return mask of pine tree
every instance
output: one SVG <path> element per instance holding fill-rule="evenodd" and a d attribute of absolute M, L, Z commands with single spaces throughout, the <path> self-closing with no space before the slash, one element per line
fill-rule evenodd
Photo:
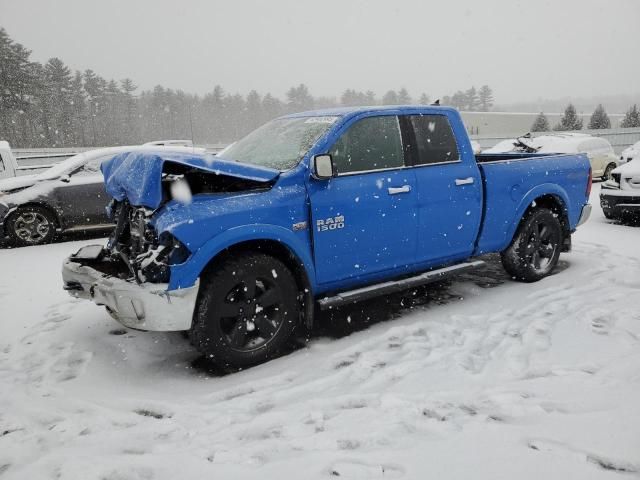
<path fill-rule="evenodd" d="M 73 146 L 88 146 L 87 142 L 85 126 L 87 119 L 87 115 L 86 94 L 84 90 L 82 73 L 77 70 L 71 84 L 71 98 L 73 109 Z"/>
<path fill-rule="evenodd" d="M 564 114 L 561 118 L 560 122 L 554 128 L 554 130 L 559 131 L 566 131 L 581 130 L 583 127 L 583 120 L 578 117 L 576 111 L 575 107 L 570 103 L 565 109 Z"/>
<path fill-rule="evenodd" d="M 468 104 L 468 98 L 464 92 L 457 90 L 450 98 L 450 105 L 460 110 L 462 110 L 466 108 Z"/>
<path fill-rule="evenodd" d="M 493 93 L 491 88 L 487 85 L 483 85 L 480 89 L 478 93 L 479 99 L 479 109 L 484 112 L 489 111 L 493 105 Z"/>
<path fill-rule="evenodd" d="M 124 124 L 125 128 L 124 135 L 124 143 L 127 144 L 139 143 L 138 136 L 139 136 L 137 119 L 138 115 L 138 105 L 134 93 L 138 88 L 130 78 L 126 78 L 120 81 L 120 86 L 122 94 L 122 99 L 124 111 Z"/>
<path fill-rule="evenodd" d="M 474 86 L 464 92 L 465 104 L 465 109 L 469 111 L 477 111 L 479 107 L 479 99 L 478 94 Z"/>
<path fill-rule="evenodd" d="M 106 81 L 90 69 L 84 71 L 84 89 L 87 94 L 87 100 L 90 128 L 91 133 L 90 138 L 91 146 L 100 146 L 105 144 L 106 129 L 107 125 L 104 119 L 105 105 L 105 95 Z"/>
<path fill-rule="evenodd" d="M 246 129 L 250 131 L 254 129 L 263 124 L 262 104 L 262 100 L 260 96 L 256 90 L 252 90 L 247 96 L 246 101 Z"/>
<path fill-rule="evenodd" d="M 72 78 L 70 69 L 58 58 L 52 58 L 44 65 L 44 79 L 46 86 L 47 105 L 49 109 L 49 119 L 53 144 L 57 146 L 67 146 L 73 143 L 73 118 L 74 114 L 72 92 L 73 94 Z"/>
<path fill-rule="evenodd" d="M 588 127 L 590 129 L 607 129 L 611 128 L 611 123 L 609 118 L 602 104 L 599 104 L 594 111 L 590 119 Z"/>
<path fill-rule="evenodd" d="M 550 130 L 550 125 L 548 120 L 542 111 L 536 118 L 534 122 L 531 127 L 531 132 L 545 132 Z"/>
<path fill-rule="evenodd" d="M 620 125 L 621 128 L 629 128 L 640 127 L 640 111 L 635 103 L 625 114 L 625 116 L 622 121 Z"/>
<path fill-rule="evenodd" d="M 299 112 L 312 109 L 314 104 L 314 100 L 305 84 L 301 84 L 297 87 L 291 87 L 287 92 L 287 105 L 290 112 Z"/>
<path fill-rule="evenodd" d="M 383 97 L 382 101 L 383 105 L 398 105 L 399 103 L 398 93 L 393 90 L 388 90 Z"/>
<path fill-rule="evenodd" d="M 8 140 L 14 145 L 25 145 L 35 139 L 38 133 L 38 123 L 39 117 L 35 111 L 34 96 L 37 92 L 39 87 L 38 76 L 38 65 L 29 59 L 31 52 L 20 44 L 13 41 L 4 29 L 0 27 L 0 138 Z"/>
<path fill-rule="evenodd" d="M 428 95 L 424 93 L 422 93 L 419 99 L 419 102 L 417 102 L 421 105 L 429 105 L 430 103 L 430 99 Z"/>
<path fill-rule="evenodd" d="M 352 89 L 347 89 L 342 93 L 340 103 L 344 106 L 354 106 L 358 105 L 358 96 L 356 91 Z"/>
<path fill-rule="evenodd" d="M 364 104 L 370 106 L 376 105 L 377 101 L 376 100 L 376 96 L 374 92 L 370 90 L 369 90 L 365 92 L 364 100 Z"/>
<path fill-rule="evenodd" d="M 402 105 L 408 105 L 412 103 L 412 100 L 406 88 L 402 87 L 398 92 L 398 103 Z"/>
<path fill-rule="evenodd" d="M 278 99 L 274 97 L 268 92 L 263 98 L 262 103 L 262 109 L 264 113 L 264 120 L 265 122 L 279 116 L 283 113 L 284 109 L 282 102 Z"/>

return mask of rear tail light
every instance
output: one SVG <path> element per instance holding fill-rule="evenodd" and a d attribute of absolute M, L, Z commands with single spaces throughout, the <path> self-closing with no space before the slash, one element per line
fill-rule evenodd
<path fill-rule="evenodd" d="M 591 192 L 592 184 L 592 170 L 593 169 L 589 168 L 589 172 L 587 185 L 586 192 L 586 197 L 589 198 Z"/>

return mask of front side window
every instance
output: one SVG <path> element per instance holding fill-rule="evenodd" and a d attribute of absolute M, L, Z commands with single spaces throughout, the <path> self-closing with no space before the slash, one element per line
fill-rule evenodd
<path fill-rule="evenodd" d="M 443 115 L 411 115 L 408 118 L 415 135 L 417 151 L 417 157 L 416 161 L 418 165 L 442 163 L 460 160 L 457 146 L 453 132 L 447 117 Z"/>
<path fill-rule="evenodd" d="M 335 122 L 339 118 L 334 116 L 285 118 L 274 120 L 255 130 L 242 139 L 218 153 L 218 157 L 239 162 L 272 168 L 283 171 L 294 167 L 317 141 Z"/>
<path fill-rule="evenodd" d="M 332 156 L 335 168 L 338 174 L 392 168 L 398 168 L 404 166 L 403 148 L 398 120 L 397 116 L 379 116 L 377 117 L 368 117 L 358 121 L 350 127 L 336 142 L 329 152 Z"/>

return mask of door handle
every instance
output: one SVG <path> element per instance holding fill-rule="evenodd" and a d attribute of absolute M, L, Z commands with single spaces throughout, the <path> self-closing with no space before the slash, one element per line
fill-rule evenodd
<path fill-rule="evenodd" d="M 466 177 L 468 178 L 459 179 L 459 178 L 455 180 L 456 187 L 457 186 L 459 186 L 473 184 L 474 182 L 474 178 L 472 177 Z"/>
<path fill-rule="evenodd" d="M 412 190 L 410 185 L 405 185 L 401 187 L 389 187 L 388 190 L 389 195 L 393 195 L 403 193 L 408 193 Z"/>

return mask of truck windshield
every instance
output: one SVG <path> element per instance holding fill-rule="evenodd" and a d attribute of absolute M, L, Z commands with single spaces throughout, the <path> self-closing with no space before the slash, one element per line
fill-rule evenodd
<path fill-rule="evenodd" d="M 334 116 L 287 118 L 273 120 L 257 129 L 242 139 L 226 148 L 217 155 L 220 158 L 282 170 L 287 170 L 295 166 L 315 143 L 330 127 L 339 118 Z"/>

